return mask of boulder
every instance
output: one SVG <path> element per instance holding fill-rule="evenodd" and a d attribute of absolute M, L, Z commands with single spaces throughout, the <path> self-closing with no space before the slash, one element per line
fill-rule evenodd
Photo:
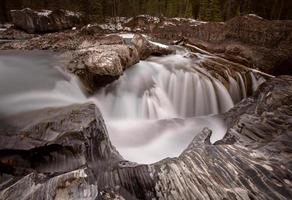
<path fill-rule="evenodd" d="M 89 93 L 93 93 L 96 89 L 106 85 L 120 77 L 125 69 L 139 62 L 139 56 L 137 50 L 134 46 L 130 45 L 121 44 L 107 45 L 94 45 L 94 43 L 92 47 L 83 48 L 72 53 L 70 53 L 69 63 L 66 66 L 66 70 L 78 76 Z"/>
<path fill-rule="evenodd" d="M 140 58 L 143 60 L 147 58 L 151 55 L 155 55 L 158 56 L 170 54 L 174 52 L 174 50 L 165 45 L 161 45 L 153 43 L 152 43 L 140 34 L 135 34 L 131 42 L 137 49 L 139 53 Z"/>
<path fill-rule="evenodd" d="M 69 57 L 69 61 L 66 64 L 66 70 L 78 76 L 89 93 L 93 93 L 95 90 L 108 84 L 119 78 L 127 68 L 152 55 L 160 56 L 172 53 L 172 49 L 166 46 L 160 46 L 150 42 L 141 35 L 135 35 L 130 44 L 125 44 L 122 38 L 117 35 L 112 35 L 106 36 L 97 41 L 93 42 L 84 41 L 80 46 L 79 49 L 73 52 L 69 52 L 65 57 Z"/>
<path fill-rule="evenodd" d="M 101 169 L 105 166 L 109 166 L 108 160 L 112 160 L 112 165 L 117 165 L 122 158 L 110 143 L 105 126 L 104 121 L 98 108 L 91 104 L 85 104 L 81 105 L 75 105 L 59 108 L 49 108 L 20 114 L 0 120 L 1 143 L 0 148 L 0 199 L 17 199 L 21 196 L 27 199 L 95 199 L 98 194 L 98 189 L 91 178 L 93 172 L 90 168 L 94 166 Z"/>
<path fill-rule="evenodd" d="M 11 10 L 11 15 L 12 21 L 15 26 L 28 32 L 29 33 L 39 33 L 54 32 L 62 30 L 67 29 L 84 24 L 84 20 L 81 14 L 65 10 L 58 10 L 52 11 L 48 10 L 36 11 L 26 8 L 22 10 Z"/>

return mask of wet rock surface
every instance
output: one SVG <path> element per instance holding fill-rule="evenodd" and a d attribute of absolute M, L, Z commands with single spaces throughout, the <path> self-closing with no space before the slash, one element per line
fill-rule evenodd
<path fill-rule="evenodd" d="M 13 24 L 17 27 L 24 30 L 29 33 L 37 33 L 54 32 L 70 28 L 84 24 L 84 20 L 81 14 L 69 11 L 63 10 L 56 10 L 52 11 L 48 10 L 36 11 L 27 8 L 22 10 L 14 10 L 10 11 Z"/>
<path fill-rule="evenodd" d="M 141 60 L 147 58 L 151 55 L 166 55 L 174 52 L 168 47 L 160 47 L 157 45 L 151 43 L 141 35 L 135 35 L 131 42 L 127 45 L 119 35 L 109 35 L 96 42 L 92 43 L 86 41 L 81 44 L 78 50 L 67 53 L 66 56 L 69 60 L 66 64 L 66 70 L 78 76 L 89 93 L 93 93 L 95 90 L 108 84 L 119 78 L 127 68 L 137 63 Z"/>
<path fill-rule="evenodd" d="M 109 140 L 103 120 L 99 111 L 93 104 L 75 105 L 62 108 L 50 108 L 1 119 L 1 148 L 0 152 L 1 170 L 1 198 L 8 199 L 14 199 L 20 193 L 28 199 L 52 199 L 65 198 L 78 199 L 82 198 L 93 199 L 113 199 L 117 198 L 132 199 L 271 199 L 291 199 L 292 176 L 291 171 L 291 131 L 292 109 L 291 105 L 292 95 L 292 76 L 284 76 L 271 79 L 261 85 L 255 95 L 244 100 L 224 115 L 229 127 L 225 138 L 213 144 L 209 143 L 212 132 L 207 128 L 198 134 L 182 154 L 176 158 L 169 158 L 150 165 L 140 165 L 123 160 L 111 144 Z"/>
<path fill-rule="evenodd" d="M 69 62 L 66 66 L 66 70 L 78 76 L 83 83 L 88 92 L 93 93 L 95 89 L 104 86 L 109 83 L 117 79 L 122 75 L 124 70 L 129 67 L 139 62 L 140 58 L 138 54 L 137 49 L 131 45 L 119 44 L 113 45 L 102 45 L 85 48 L 70 53 L 69 57 Z"/>

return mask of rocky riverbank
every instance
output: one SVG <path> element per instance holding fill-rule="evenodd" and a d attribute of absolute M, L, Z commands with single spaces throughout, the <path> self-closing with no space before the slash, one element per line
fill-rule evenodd
<path fill-rule="evenodd" d="M 160 56 L 170 54 L 175 51 L 167 46 L 160 46 L 149 41 L 145 37 L 140 34 L 134 35 L 126 39 L 122 38 L 119 34 L 115 34 L 111 29 L 88 25 L 86 26 L 58 32 L 43 34 L 40 33 L 63 30 L 73 26 L 76 20 L 76 24 L 81 24 L 82 18 L 80 15 L 72 13 L 68 11 L 57 11 L 53 12 L 49 11 L 36 12 L 28 9 L 17 11 L 12 11 L 13 21 L 16 25 L 5 30 L 0 31 L 0 36 L 4 41 L 0 45 L 0 50 L 9 50 L 13 49 L 22 50 L 50 50 L 63 52 L 64 61 L 64 70 L 72 73 L 80 78 L 87 92 L 92 93 L 97 89 L 104 86 L 120 77 L 125 69 L 152 55 Z M 28 33 L 13 28 L 18 27 L 27 31 Z M 16 20 L 21 17 L 24 18 L 22 21 Z M 29 33 L 39 33 L 37 34 L 27 34 Z"/>
<path fill-rule="evenodd" d="M 224 23 L 207 22 L 197 21 L 192 19 L 176 18 L 160 18 L 143 15 L 130 18 L 108 18 L 104 24 L 97 24 L 75 27 L 71 30 L 67 30 L 55 33 L 50 33 L 42 35 L 29 34 L 11 28 L 5 31 L 1 31 L 0 38 L 5 39 L 15 38 L 20 39 L 32 38 L 33 39 L 22 41 L 9 42 L 0 45 L 0 49 L 50 49 L 59 51 L 62 50 L 75 50 L 84 41 L 96 41 L 106 34 L 125 32 L 147 34 L 155 39 L 164 40 L 168 43 L 178 40 L 184 39 L 187 43 L 195 45 L 203 49 L 228 59 L 268 73 L 277 75 L 286 74 L 291 74 L 292 21 L 272 21 L 266 20 L 254 15 L 248 15 L 234 18 Z M 56 24 L 56 31 L 59 26 L 66 28 L 74 26 L 63 26 Z M 49 32 L 49 27 L 43 27 L 44 32 Z M 38 34 L 36 22 L 33 26 Z M 53 14 L 50 20 L 54 21 Z M 66 15 L 63 11 L 64 21 Z M 28 11 L 24 10 L 23 15 Z M 29 15 L 31 18 L 35 15 Z"/>

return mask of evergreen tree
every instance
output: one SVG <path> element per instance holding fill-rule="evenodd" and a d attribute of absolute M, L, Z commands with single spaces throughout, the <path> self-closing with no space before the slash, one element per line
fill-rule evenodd
<path fill-rule="evenodd" d="M 185 10 L 184 13 L 184 17 L 191 18 L 193 16 L 192 11 L 192 4 L 191 0 L 186 0 Z"/>
<path fill-rule="evenodd" d="M 192 0 L 192 14 L 193 18 L 198 19 L 199 17 L 200 3 L 200 1 L 198 0 Z"/>
<path fill-rule="evenodd" d="M 133 16 L 141 14 L 149 14 L 157 16 L 164 15 L 170 17 L 190 17 L 197 18 L 208 21 L 216 21 L 227 20 L 237 15 L 242 15 L 250 13 L 253 13 L 268 19 L 292 19 L 292 0 L 263 0 L 259 1 L 251 0 L 40 0 L 0 0 L 0 21 L 7 21 L 9 18 L 9 11 L 12 9 L 20 9 L 28 7 L 38 10 L 41 9 L 64 9 L 76 11 L 83 11 L 88 16 L 88 20 L 100 20 L 106 16 Z"/>
<path fill-rule="evenodd" d="M 220 0 L 210 0 L 209 3 L 209 7 L 211 14 L 211 18 L 208 20 L 213 21 L 221 21 L 223 20 L 222 17 L 219 1 Z"/>
<path fill-rule="evenodd" d="M 178 1 L 176 0 L 170 0 L 166 2 L 168 3 L 167 6 L 167 11 L 166 15 L 169 17 L 177 17 L 178 15 Z"/>
<path fill-rule="evenodd" d="M 212 16 L 212 12 L 209 6 L 210 2 L 209 1 L 211 0 L 200 0 L 200 7 L 199 16 L 200 20 L 209 21 L 211 20 Z"/>
<path fill-rule="evenodd" d="M 90 4 L 89 2 L 90 8 L 90 13 L 92 17 L 92 19 L 96 21 L 100 21 L 103 15 L 103 7 L 102 2 L 103 4 L 102 0 L 90 0 Z"/>
<path fill-rule="evenodd" d="M 148 0 L 146 3 L 146 5 L 145 9 L 147 14 L 154 15 L 154 16 L 159 14 L 159 9 L 158 7 L 159 5 L 157 0 Z"/>

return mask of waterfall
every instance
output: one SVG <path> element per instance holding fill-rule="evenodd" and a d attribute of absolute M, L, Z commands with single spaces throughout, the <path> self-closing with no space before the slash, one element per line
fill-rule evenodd
<path fill-rule="evenodd" d="M 234 104 L 238 103 L 240 101 L 248 96 L 248 91 L 253 92 L 255 92 L 260 84 L 264 82 L 265 80 L 264 78 L 260 76 L 258 77 L 252 72 L 242 72 L 234 71 L 232 77 L 232 72 L 231 72 L 227 70 L 224 72 L 227 74 L 229 83 L 229 90 L 228 90 L 233 100 Z M 248 80 L 248 79 L 250 79 L 250 84 Z M 236 77 L 234 78 L 233 76 L 234 76 Z"/>
<path fill-rule="evenodd" d="M 241 92 L 240 87 L 238 83 L 233 77 L 229 75 L 228 78 L 230 84 L 229 91 L 232 97 L 234 103 L 235 101 L 236 103 L 240 101 L 241 99 Z"/>
<path fill-rule="evenodd" d="M 266 81 L 262 76 L 257 76 L 252 72 L 250 72 L 250 74 L 252 81 L 252 91 L 255 92 L 257 90 L 258 86 L 262 84 L 262 83 Z"/>
<path fill-rule="evenodd" d="M 154 57 L 150 58 L 146 61 L 142 61 L 128 69 L 120 79 L 102 89 L 94 96 L 105 118 L 109 132 L 110 139 L 117 148 L 123 157 L 129 160 L 141 163 L 152 163 L 160 160 L 166 157 L 179 155 L 185 148 L 196 134 L 200 132 L 205 126 L 212 130 L 211 142 L 214 142 L 224 137 L 227 128 L 224 122 L 216 114 L 223 113 L 229 110 L 233 105 L 247 96 L 248 92 L 248 77 L 252 74 L 236 72 L 229 70 L 224 71 L 229 79 L 227 85 L 215 78 L 194 59 L 185 56 L 185 51 L 180 49 L 176 55 L 172 55 L 161 57 Z M 259 82 L 255 75 L 251 80 L 257 87 Z M 201 55 L 200 59 L 207 59 Z"/>
<path fill-rule="evenodd" d="M 62 106 L 91 101 L 97 104 L 105 119 L 111 141 L 125 159 L 141 163 L 152 163 L 170 156 L 178 156 L 186 147 L 194 137 L 206 127 L 212 130 L 211 143 L 223 138 L 227 128 L 223 120 L 217 114 L 226 112 L 238 102 L 249 94 L 251 85 L 254 91 L 263 80 L 252 73 L 236 72 L 227 68 L 221 69 L 225 76 L 218 79 L 201 64 L 200 60 L 208 59 L 208 57 L 201 55 L 194 59 L 189 57 L 188 51 L 180 47 L 175 55 L 170 55 L 162 57 L 152 57 L 129 68 L 125 72 L 119 79 L 98 91 L 92 97 L 87 97 L 79 86 L 78 80 L 70 75 L 61 73 L 56 67 L 58 63 L 55 55 L 48 52 L 1 52 L 0 59 L 0 117 L 26 111 L 50 107 Z"/>
<path fill-rule="evenodd" d="M 246 83 L 245 83 L 243 75 L 239 72 L 237 72 L 236 75 L 237 75 L 236 78 L 237 76 L 237 81 L 241 90 L 241 98 L 246 98 L 247 96 L 247 94 Z M 252 72 L 251 74 L 253 74 Z"/>
<path fill-rule="evenodd" d="M 157 62 L 157 58 L 147 61 L 142 61 L 129 69 L 119 80 L 105 88 L 101 89 L 96 95 L 101 108 L 107 117 L 113 119 L 125 118 L 130 119 L 161 119 L 177 117 L 187 117 L 211 115 L 225 112 L 234 105 L 231 96 L 228 91 L 221 82 L 214 78 L 206 71 L 199 67 L 197 63 L 193 62 L 192 59 L 183 57 L 183 55 L 170 55 L 163 58 Z M 240 88 L 236 87 L 233 92 L 240 93 Z"/>

